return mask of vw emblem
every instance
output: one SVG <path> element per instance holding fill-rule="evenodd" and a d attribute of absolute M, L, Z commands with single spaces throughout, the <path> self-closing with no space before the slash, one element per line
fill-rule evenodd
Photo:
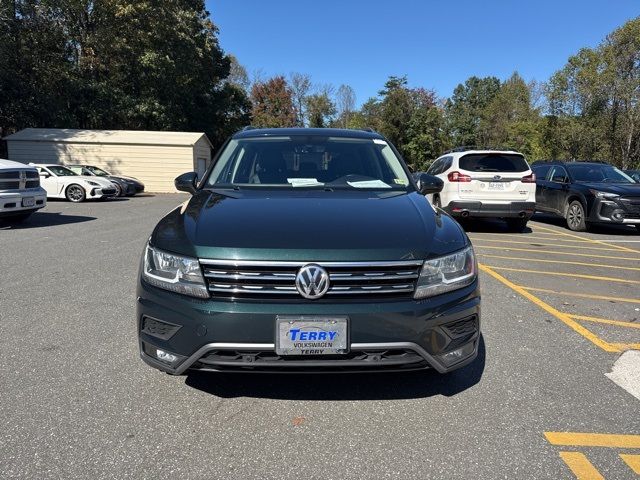
<path fill-rule="evenodd" d="M 317 299 L 322 297 L 329 290 L 329 275 L 327 271 L 319 265 L 313 264 L 307 264 L 300 268 L 297 274 L 295 282 L 298 292 L 304 297 L 308 299 Z"/>
<path fill-rule="evenodd" d="M 500 180 L 501 178 L 501 176 L 499 175 L 495 175 L 493 178 L 493 180 Z"/>

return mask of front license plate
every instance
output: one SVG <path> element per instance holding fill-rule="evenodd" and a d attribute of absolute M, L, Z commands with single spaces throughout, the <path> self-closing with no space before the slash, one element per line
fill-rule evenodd
<path fill-rule="evenodd" d="M 281 355 L 331 355 L 347 353 L 349 348 L 348 339 L 348 317 L 293 316 L 278 316 L 276 320 L 276 354 Z"/>
<path fill-rule="evenodd" d="M 491 190 L 504 190 L 504 183 L 500 182 L 490 182 L 489 185 L 488 189 Z"/>
<path fill-rule="evenodd" d="M 30 207 L 35 206 L 35 198 L 33 197 L 24 197 L 26 198 L 22 198 L 22 206 L 25 207 Z"/>

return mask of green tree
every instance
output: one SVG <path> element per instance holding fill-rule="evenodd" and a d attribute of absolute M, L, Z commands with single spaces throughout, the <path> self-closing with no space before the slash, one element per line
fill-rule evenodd
<path fill-rule="evenodd" d="M 269 127 L 273 128 L 282 127 L 291 127 L 296 126 L 298 120 L 293 102 L 292 93 L 284 77 L 282 76 L 276 76 L 264 82 L 255 82 L 252 88 L 251 97 L 253 104 L 253 118 L 252 125 L 259 127 Z"/>
<path fill-rule="evenodd" d="M 309 126 L 310 127 L 322 128 L 328 126 L 336 112 L 336 108 L 327 91 L 307 96 L 305 102 Z"/>
<path fill-rule="evenodd" d="M 500 89 L 500 80 L 495 77 L 487 77 L 481 78 L 473 76 L 466 80 L 464 84 L 459 84 L 454 90 L 452 97 L 446 101 L 445 108 L 449 133 L 452 144 L 457 146 L 472 145 L 481 146 L 485 145 L 487 141 L 480 129 L 485 114 L 485 110 Z"/>

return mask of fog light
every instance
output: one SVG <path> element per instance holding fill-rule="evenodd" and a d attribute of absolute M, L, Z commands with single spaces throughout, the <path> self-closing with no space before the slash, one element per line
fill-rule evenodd
<path fill-rule="evenodd" d="M 446 366 L 450 366 L 470 356 L 474 352 L 475 346 L 475 342 L 470 342 L 462 347 L 447 353 L 443 354 L 439 356 L 442 361 Z"/>
<path fill-rule="evenodd" d="M 177 356 L 160 349 L 156 349 L 156 355 L 158 359 L 164 362 L 170 363 L 174 363 L 178 358 Z"/>
<path fill-rule="evenodd" d="M 621 210 L 615 210 L 612 214 L 612 219 L 616 221 L 622 221 L 624 218 L 624 212 Z"/>

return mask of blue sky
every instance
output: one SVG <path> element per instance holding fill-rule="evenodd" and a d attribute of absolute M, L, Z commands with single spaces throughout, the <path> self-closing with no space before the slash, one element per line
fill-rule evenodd
<path fill-rule="evenodd" d="M 316 83 L 349 84 L 356 90 L 358 105 L 377 94 L 389 75 L 408 75 L 409 85 L 434 89 L 441 97 L 449 96 L 457 84 L 472 75 L 483 76 L 494 75 L 504 80 L 516 70 L 527 80 L 543 81 L 564 65 L 568 57 L 583 47 L 594 47 L 610 32 L 640 13 L 640 3 L 636 0 L 582 1 L 546 0 L 524 1 L 493 1 L 471 0 L 446 1 L 412 0 L 381 1 L 375 0 L 273 0 L 267 1 L 207 0 L 207 7 L 220 31 L 220 43 L 225 51 L 235 54 L 250 74 L 260 70 L 265 77 L 293 72 L 309 73 Z"/>

